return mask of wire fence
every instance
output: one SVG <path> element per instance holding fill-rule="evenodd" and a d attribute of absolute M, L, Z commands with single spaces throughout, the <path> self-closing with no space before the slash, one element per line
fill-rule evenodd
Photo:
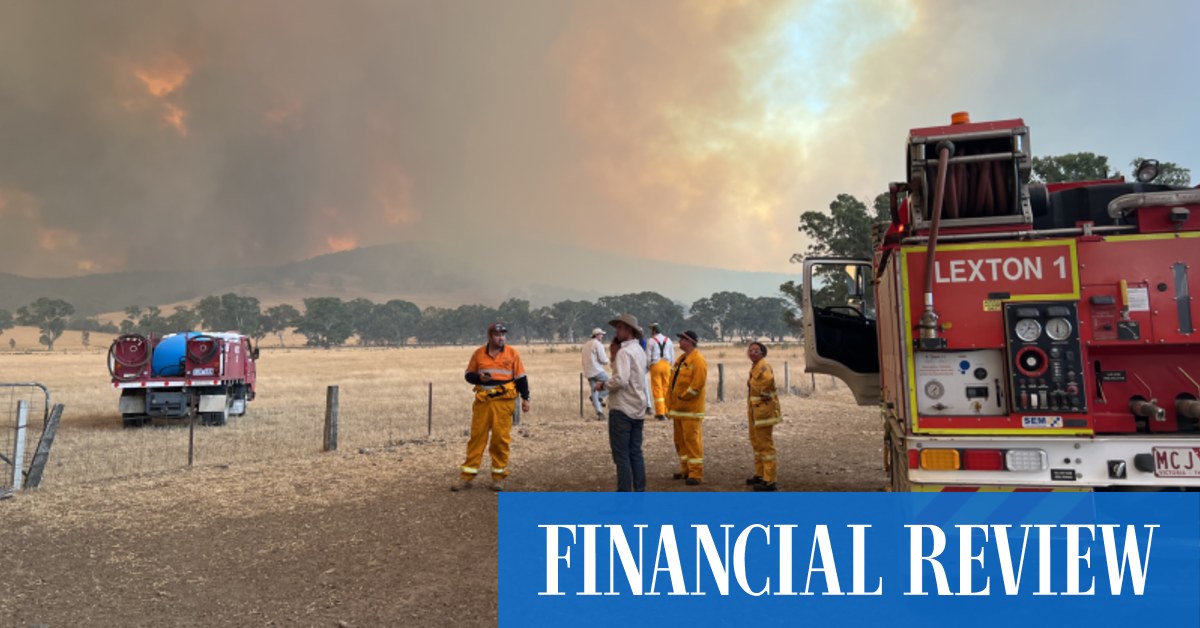
<path fill-rule="evenodd" d="M 50 411 L 50 394 L 44 385 L 31 382 L 0 382 L 0 401 L 3 405 L 3 410 L 0 414 L 0 491 L 10 491 L 22 488 L 25 478 Z"/>
<path fill-rule="evenodd" d="M 286 391 L 263 389 L 260 399 L 250 403 L 245 416 L 230 418 L 226 426 L 208 426 L 185 419 L 159 419 L 142 428 L 124 428 L 114 398 L 101 401 L 65 421 L 46 470 L 46 486 L 86 484 L 134 476 L 174 471 L 189 467 L 225 467 L 236 464 L 295 460 L 329 448 L 328 395 L 326 387 L 307 381 Z M 464 442 L 470 428 L 473 394 L 457 367 L 423 373 L 421 379 L 400 380 L 385 368 L 366 376 L 358 374 L 327 384 L 338 386 L 336 440 L 338 452 L 370 452 L 399 446 Z M 586 379 L 577 371 L 542 371 L 532 375 L 532 413 L 514 418 L 528 428 L 593 418 Z M 27 468 L 50 407 L 50 393 L 25 385 L 0 388 L 1 399 L 10 409 L 0 420 L 0 451 L 14 451 L 16 401 L 24 399 L 30 406 L 23 465 Z M 742 364 L 734 370 L 711 363 L 707 395 L 711 412 L 735 416 L 744 413 L 746 390 Z M 836 387 L 832 378 L 794 372 L 786 362 L 775 365 L 780 394 L 807 397 Z"/>

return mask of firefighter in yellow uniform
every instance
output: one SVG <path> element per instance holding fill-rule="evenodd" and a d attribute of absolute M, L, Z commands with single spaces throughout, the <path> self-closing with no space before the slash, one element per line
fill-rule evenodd
<path fill-rule="evenodd" d="M 530 407 L 528 381 L 520 356 L 514 348 L 506 345 L 506 327 L 499 322 L 488 326 L 488 343 L 476 350 L 470 359 L 465 374 L 466 381 L 474 385 L 475 398 L 472 408 L 472 421 L 465 462 L 460 466 L 460 481 L 451 488 L 456 491 L 470 488 L 479 470 L 486 444 L 490 454 L 492 485 L 493 490 L 502 492 L 508 471 L 512 424 L 516 398 L 520 395 L 522 412 L 528 412 Z"/>
<path fill-rule="evenodd" d="M 703 448 L 702 425 L 705 414 L 705 389 L 707 374 L 706 361 L 697 349 L 698 335 L 691 330 L 678 334 L 681 353 L 673 365 L 668 403 L 667 415 L 672 419 L 675 445 L 680 461 L 680 471 L 674 475 L 675 479 L 685 479 L 688 485 L 699 485 L 703 480 Z"/>
<path fill-rule="evenodd" d="M 764 358 L 767 354 L 767 347 L 759 342 L 752 342 L 747 349 L 747 354 L 752 364 L 748 381 L 748 425 L 750 441 L 754 453 L 755 465 L 754 475 L 745 482 L 756 491 L 776 492 L 777 470 L 776 450 L 773 439 L 773 427 L 782 421 L 779 401 L 772 369 Z"/>

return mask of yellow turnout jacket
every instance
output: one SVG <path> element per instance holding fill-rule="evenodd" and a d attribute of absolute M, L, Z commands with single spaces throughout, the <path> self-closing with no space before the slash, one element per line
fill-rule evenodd
<path fill-rule="evenodd" d="M 777 424 L 782 420 L 779 401 L 772 369 L 765 359 L 761 359 L 758 363 L 752 366 L 748 381 L 748 408 L 749 416 L 755 427 L 764 427 Z"/>
<path fill-rule="evenodd" d="M 703 419 L 705 411 L 705 389 L 707 374 L 707 363 L 698 350 L 694 349 L 688 354 L 679 353 L 672 370 L 670 392 L 667 400 L 669 417 L 682 419 Z"/>

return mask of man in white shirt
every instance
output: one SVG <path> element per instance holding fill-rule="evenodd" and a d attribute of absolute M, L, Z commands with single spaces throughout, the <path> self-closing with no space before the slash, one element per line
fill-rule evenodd
<path fill-rule="evenodd" d="M 658 323 L 653 323 L 651 329 L 654 335 L 650 338 L 647 344 L 649 372 L 650 376 L 650 388 L 653 398 L 655 418 L 661 420 L 665 420 L 666 410 L 666 397 L 668 390 L 671 368 L 674 361 L 674 348 L 671 340 L 662 334 Z"/>
<path fill-rule="evenodd" d="M 638 341 L 644 335 L 634 316 L 623 314 L 609 323 L 616 329 L 616 337 L 621 344 L 612 362 L 612 376 L 608 381 L 597 384 L 597 388 L 609 391 L 609 434 L 612 456 L 617 472 L 617 492 L 645 492 L 646 478 L 642 445 L 643 441 L 644 411 L 647 402 L 645 388 L 646 356 Z"/>
<path fill-rule="evenodd" d="M 603 340 L 605 333 L 601 328 L 593 328 L 590 339 L 584 344 L 582 352 L 582 369 L 589 382 L 592 392 L 590 397 L 594 407 L 597 420 L 604 420 L 602 401 L 608 395 L 607 391 L 597 387 L 597 383 L 603 382 L 609 379 L 608 375 L 604 368 L 610 361 Z"/>

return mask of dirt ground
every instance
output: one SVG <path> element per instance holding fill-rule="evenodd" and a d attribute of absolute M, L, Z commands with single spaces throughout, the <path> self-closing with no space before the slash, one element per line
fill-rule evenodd
<path fill-rule="evenodd" d="M 241 462 L 143 474 L 135 477 L 45 488 L 0 502 L 0 626 L 116 626 L 273 625 L 334 626 L 488 626 L 497 624 L 497 498 L 485 484 L 465 493 L 448 492 L 464 449 L 465 433 L 432 439 L 272 461 Z M 843 385 L 810 397 L 784 397 L 785 422 L 776 429 L 783 491 L 883 491 L 881 432 L 877 409 L 857 407 Z M 606 423 L 557 412 L 548 417 L 536 407 L 515 431 L 509 491 L 612 491 L 615 476 L 608 453 Z M 744 491 L 752 460 L 741 405 L 709 403 L 713 416 L 705 423 L 706 485 L 693 489 L 669 478 L 675 463 L 668 421 L 647 420 L 645 445 L 650 491 Z"/>

